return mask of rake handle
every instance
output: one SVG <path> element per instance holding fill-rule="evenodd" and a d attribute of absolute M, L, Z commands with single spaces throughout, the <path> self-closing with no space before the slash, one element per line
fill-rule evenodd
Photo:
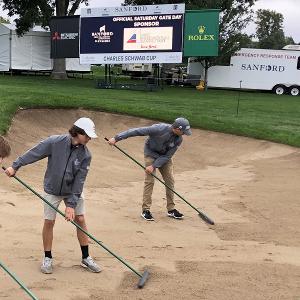
<path fill-rule="evenodd" d="M 2 267 L 5 272 L 24 290 L 33 300 L 38 300 L 38 298 L 23 284 L 20 279 L 17 278 L 16 275 L 14 275 L 0 260 L 0 267 Z"/>

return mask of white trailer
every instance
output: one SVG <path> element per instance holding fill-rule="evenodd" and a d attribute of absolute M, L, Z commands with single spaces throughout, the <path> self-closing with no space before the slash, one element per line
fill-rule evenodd
<path fill-rule="evenodd" d="M 152 64 L 142 63 L 138 64 L 122 64 L 122 72 L 123 74 L 138 75 L 142 76 L 144 75 L 148 75 L 152 73 Z"/>
<path fill-rule="evenodd" d="M 214 66 L 208 69 L 208 87 L 236 89 L 242 88 L 243 89 L 268 90 L 280 95 L 288 93 L 294 96 L 300 95 L 300 51 L 282 50 L 258 49 L 242 48 L 231 57 L 230 66 Z M 188 74 L 193 75 L 200 75 L 202 80 L 204 77 L 202 64 L 198 62 L 194 62 L 190 58 L 188 69 Z"/>

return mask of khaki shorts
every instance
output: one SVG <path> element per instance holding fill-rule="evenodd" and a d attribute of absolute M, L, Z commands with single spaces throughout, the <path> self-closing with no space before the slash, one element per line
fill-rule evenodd
<path fill-rule="evenodd" d="M 57 196 L 45 193 L 43 196 L 47 201 L 55 207 L 58 208 L 60 204 L 64 199 L 65 198 L 61 196 Z M 44 203 L 44 219 L 51 220 L 55 220 L 57 212 L 51 207 L 46 203 Z M 79 200 L 75 209 L 75 215 L 84 215 L 85 213 L 85 211 L 83 193 L 79 199 Z"/>

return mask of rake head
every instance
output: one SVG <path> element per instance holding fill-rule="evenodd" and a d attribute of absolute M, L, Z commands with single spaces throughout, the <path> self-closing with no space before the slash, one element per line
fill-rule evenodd
<path fill-rule="evenodd" d="M 199 217 L 207 223 L 211 225 L 215 225 L 214 221 L 212 220 L 204 214 L 199 213 Z"/>
<path fill-rule="evenodd" d="M 138 283 L 138 287 L 139 289 L 143 288 L 149 276 L 150 275 L 148 271 L 147 270 L 145 271 L 144 272 Z"/>

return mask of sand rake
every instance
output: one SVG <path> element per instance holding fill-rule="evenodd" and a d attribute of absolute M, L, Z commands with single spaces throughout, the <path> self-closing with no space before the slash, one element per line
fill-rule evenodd
<path fill-rule="evenodd" d="M 143 274 L 142 274 L 137 271 L 127 263 L 120 257 L 118 256 L 105 246 L 105 245 L 90 234 L 74 221 L 70 220 L 71 223 L 95 242 L 113 256 L 117 259 L 134 273 L 139 277 L 138 285 L 137 283 L 138 288 L 143 288 L 149 276 L 149 273 L 146 269 Z M 43 197 L 24 182 L 19 178 L 17 176 L 13 176 L 16 180 L 38 197 L 53 209 L 59 213 L 59 214 L 65 218 L 65 214 L 63 213 L 58 209 L 50 203 Z M 1 168 L 4 170 L 7 168 L 3 167 Z"/>
<path fill-rule="evenodd" d="M 167 188 L 173 192 L 175 194 L 182 200 L 197 212 L 200 218 L 204 220 L 207 223 L 211 225 L 214 225 L 214 221 L 212 220 L 202 212 L 195 207 L 174 190 L 158 177 L 155 174 L 151 173 L 151 175 L 155 178 Z M 112 145 L 115 147 L 126 156 L 136 163 L 138 165 L 145 170 L 146 169 L 144 165 L 143 165 L 132 157 L 119 147 L 116 145 Z M 103 138 L 107 141 L 109 141 L 107 137 Z"/>
<path fill-rule="evenodd" d="M 21 287 L 33 300 L 38 300 L 38 298 L 23 284 L 20 279 L 17 278 L 15 274 L 13 274 L 0 260 L 0 267 Z"/>

